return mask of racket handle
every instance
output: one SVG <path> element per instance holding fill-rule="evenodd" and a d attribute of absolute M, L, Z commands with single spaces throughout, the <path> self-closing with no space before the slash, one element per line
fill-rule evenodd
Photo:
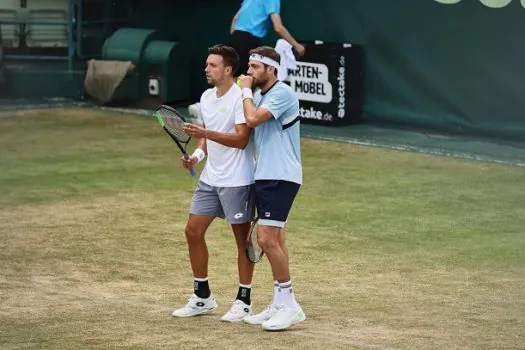
<path fill-rule="evenodd" d="M 196 172 L 194 168 L 193 167 L 188 169 L 191 175 L 191 176 L 195 176 L 196 174 Z M 184 155 L 184 159 L 187 160 L 190 158 L 188 154 L 186 152 Z"/>

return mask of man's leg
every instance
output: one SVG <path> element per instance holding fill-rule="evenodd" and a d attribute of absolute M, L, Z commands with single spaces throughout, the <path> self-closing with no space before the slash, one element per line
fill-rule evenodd
<path fill-rule="evenodd" d="M 272 301 L 267 307 L 257 314 L 245 317 L 244 320 L 246 323 L 259 325 L 271 319 L 279 310 L 282 306 L 283 299 L 281 295 L 280 283 L 290 283 L 288 260 L 288 251 L 285 244 L 284 235 L 284 229 L 277 227 L 258 224 L 257 241 L 266 255 L 271 265 L 274 282 L 273 287 L 274 294 Z M 292 293 L 292 303 L 295 303 L 295 299 Z"/>
<path fill-rule="evenodd" d="M 267 256 L 270 262 L 275 280 L 280 282 L 290 280 L 288 261 L 288 251 L 285 236 L 285 226 L 291 207 L 301 185 L 290 182 L 275 180 L 262 180 L 255 183 L 257 208 L 260 217 L 259 221 L 257 238 L 259 244 Z"/>
<path fill-rule="evenodd" d="M 305 320 L 305 315 L 295 299 L 290 278 L 288 254 L 284 229 L 288 215 L 300 185 L 295 183 L 284 181 L 262 181 L 256 183 L 256 190 L 258 206 L 258 211 L 260 216 L 258 230 L 258 242 L 265 253 L 271 265 L 274 281 L 278 282 L 278 289 L 273 303 L 277 305 L 277 311 L 270 315 L 270 318 L 262 323 L 263 328 L 267 330 L 282 330 Z"/>
<path fill-rule="evenodd" d="M 237 256 L 239 279 L 239 288 L 235 300 L 230 309 L 221 319 L 222 321 L 235 322 L 240 322 L 244 320 L 244 317 L 251 315 L 252 310 L 251 293 L 251 285 L 254 268 L 254 263 L 250 262 L 245 253 L 246 238 L 250 228 L 250 222 L 242 224 L 232 224 L 232 228 L 235 237 L 237 248 Z"/>
<path fill-rule="evenodd" d="M 274 302 L 279 305 L 273 307 L 278 309 L 270 314 L 270 318 L 262 323 L 263 329 L 271 331 L 274 330 L 282 330 L 305 320 L 305 316 L 303 310 L 297 302 L 293 290 L 289 271 L 288 252 L 284 237 L 284 228 L 272 226 L 259 225 L 258 230 L 258 242 L 265 253 L 271 265 L 274 280 L 278 281 L 278 290 Z"/>
<path fill-rule="evenodd" d="M 287 250 L 284 239 L 280 237 L 284 235 L 280 227 L 268 226 L 259 224 L 258 227 L 257 239 L 258 243 L 266 255 L 271 265 L 273 277 L 278 282 L 290 280 Z"/>
<path fill-rule="evenodd" d="M 239 281 L 241 285 L 251 285 L 253 276 L 254 267 L 254 263 L 250 262 L 246 255 L 246 240 L 250 227 L 250 222 L 242 224 L 235 224 L 231 225 L 235 238 L 237 247 L 238 255 L 238 259 L 237 257 L 239 276 Z"/>
<path fill-rule="evenodd" d="M 235 238 L 237 249 L 237 259 L 239 278 L 239 287 L 236 298 L 231 308 L 220 320 L 231 322 L 238 322 L 243 321 L 244 317 L 251 314 L 251 284 L 253 275 L 254 265 L 247 257 L 245 252 L 246 240 L 250 227 L 250 223 L 253 219 L 254 213 L 252 185 L 235 187 L 223 188 L 219 189 L 219 196 L 226 218 L 231 225 Z"/>
<path fill-rule="evenodd" d="M 208 251 L 205 239 L 205 233 L 211 223 L 215 217 L 213 216 L 198 215 L 190 214 L 185 230 L 185 233 L 188 246 L 191 267 L 194 278 L 203 279 L 208 277 Z"/>
<path fill-rule="evenodd" d="M 208 251 L 205 239 L 205 233 L 214 218 L 223 216 L 222 208 L 218 199 L 218 196 L 214 188 L 204 183 L 199 181 L 198 185 L 193 198 L 188 221 L 185 230 L 185 234 L 188 246 L 190 262 L 194 278 L 193 288 L 195 293 L 190 298 L 186 306 L 176 310 L 172 313 L 173 316 L 182 317 L 189 317 L 210 312 L 214 310 L 217 306 L 215 299 L 209 288 L 208 277 Z"/>
<path fill-rule="evenodd" d="M 289 308 L 296 308 L 298 307 L 292 287 L 289 270 L 288 250 L 285 241 L 285 233 L 284 228 L 273 226 L 259 225 L 258 234 L 258 242 L 265 253 L 271 265 L 274 282 L 277 282 L 278 287 L 273 303 L 277 306 L 283 305 Z"/>

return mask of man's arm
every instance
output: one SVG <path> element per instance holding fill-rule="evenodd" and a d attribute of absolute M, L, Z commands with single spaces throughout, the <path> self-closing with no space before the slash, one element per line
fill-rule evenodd
<path fill-rule="evenodd" d="M 241 149 L 245 149 L 249 142 L 251 130 L 247 124 L 235 124 L 235 133 L 222 133 L 211 130 L 206 130 L 206 138 L 213 141 L 228 147 L 236 148 Z"/>
<path fill-rule="evenodd" d="M 272 113 L 268 109 L 264 108 L 257 108 L 254 103 L 253 98 L 252 88 L 253 82 L 253 77 L 245 75 L 241 75 L 239 78 L 242 87 L 243 95 L 243 111 L 247 126 L 251 128 L 254 128 L 262 124 L 273 117 Z"/>
<path fill-rule="evenodd" d="M 252 98 L 245 98 L 243 101 L 244 114 L 248 127 L 254 128 L 262 124 L 268 120 L 272 118 L 271 112 L 264 108 L 257 108 L 254 103 Z"/>
<path fill-rule="evenodd" d="M 305 51 L 305 47 L 301 44 L 297 42 L 289 32 L 282 22 L 281 16 L 277 13 L 272 13 L 270 17 L 272 21 L 275 32 L 282 38 L 292 45 L 299 55 L 303 56 Z"/>
<path fill-rule="evenodd" d="M 193 124 L 187 124 L 184 128 L 184 132 L 190 136 L 201 138 L 199 141 L 199 149 L 204 139 L 204 146 L 206 145 L 205 140 L 207 139 L 218 143 L 228 147 L 243 149 L 248 145 L 251 131 L 247 124 L 235 124 L 235 133 L 223 133 L 207 129 L 203 127 Z"/>
<path fill-rule="evenodd" d="M 234 32 L 234 28 L 236 23 L 238 19 L 239 11 L 238 11 L 233 18 L 231 24 L 230 30 L 230 34 L 232 34 Z"/>
<path fill-rule="evenodd" d="M 201 137 L 198 141 L 196 150 L 188 159 L 184 159 L 184 157 L 181 157 L 183 167 L 189 169 L 189 168 L 193 168 L 198 162 L 204 158 L 207 153 L 207 148 L 206 139 Z M 198 154 L 197 156 L 199 148 L 203 154 L 200 160 L 199 159 Z"/>
<path fill-rule="evenodd" d="M 207 155 L 207 146 L 206 139 L 204 138 L 199 138 L 197 145 L 197 149 L 198 148 L 202 149 L 205 154 Z"/>

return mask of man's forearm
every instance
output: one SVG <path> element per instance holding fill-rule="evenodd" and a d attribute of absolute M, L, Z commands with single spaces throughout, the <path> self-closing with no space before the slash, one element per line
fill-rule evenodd
<path fill-rule="evenodd" d="M 207 149 L 206 138 L 199 138 L 197 145 L 197 148 L 199 148 L 203 150 L 206 155 L 207 153 Z"/>
<path fill-rule="evenodd" d="M 207 139 L 218 143 L 228 147 L 243 149 L 247 146 L 249 139 L 249 134 L 248 137 L 241 134 L 235 133 L 222 133 L 210 130 L 206 130 L 206 137 Z"/>
<path fill-rule="evenodd" d="M 282 26 L 276 31 L 278 35 L 289 43 L 294 47 L 297 47 L 299 44 L 293 37 L 286 28 L 287 27 Z"/>
<path fill-rule="evenodd" d="M 244 114 L 247 124 L 248 127 L 254 128 L 256 125 L 255 126 L 256 120 L 256 113 L 257 109 L 254 103 L 252 98 L 245 98 L 243 101 L 243 106 Z"/>

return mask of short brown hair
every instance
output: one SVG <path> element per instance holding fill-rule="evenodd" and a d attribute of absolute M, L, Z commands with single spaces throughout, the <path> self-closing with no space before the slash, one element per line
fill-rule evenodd
<path fill-rule="evenodd" d="M 224 61 L 224 65 L 232 67 L 232 74 L 235 74 L 239 66 L 239 56 L 236 50 L 229 46 L 220 44 L 212 46 L 207 50 L 209 55 L 215 54 L 213 55 L 220 55 Z"/>
<path fill-rule="evenodd" d="M 248 55 L 256 54 L 267 57 L 275 61 L 279 64 L 280 64 L 280 55 L 274 48 L 267 46 L 262 46 L 251 50 Z M 277 77 L 277 69 L 275 69 L 275 73 Z M 267 66 L 265 63 L 265 67 Z"/>

